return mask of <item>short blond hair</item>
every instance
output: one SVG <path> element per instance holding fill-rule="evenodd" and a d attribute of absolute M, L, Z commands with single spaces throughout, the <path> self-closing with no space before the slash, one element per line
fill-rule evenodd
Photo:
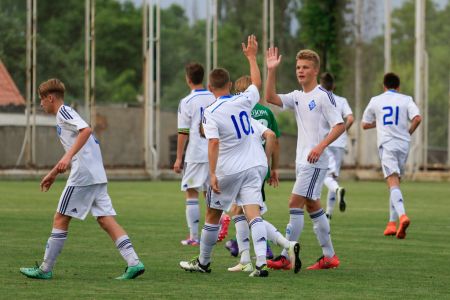
<path fill-rule="evenodd" d="M 234 84 L 234 92 L 237 93 L 241 93 L 243 92 L 252 84 L 251 77 L 247 75 L 244 75 L 236 80 Z"/>
<path fill-rule="evenodd" d="M 305 49 L 299 51 L 296 56 L 296 60 L 307 60 L 312 61 L 317 69 L 320 69 L 320 58 L 318 54 L 314 51 L 309 49 Z"/>
<path fill-rule="evenodd" d="M 64 99 L 65 87 L 64 83 L 58 79 L 54 78 L 53 78 L 44 82 L 39 85 L 38 92 L 41 98 L 44 97 L 48 96 L 50 94 L 54 94 L 57 98 Z"/>

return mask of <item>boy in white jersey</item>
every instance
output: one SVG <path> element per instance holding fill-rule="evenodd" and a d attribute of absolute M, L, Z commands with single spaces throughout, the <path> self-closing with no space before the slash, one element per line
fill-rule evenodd
<path fill-rule="evenodd" d="M 296 163 L 296 181 L 289 201 L 290 219 L 286 229 L 286 239 L 297 242 L 303 229 L 304 223 L 304 205 L 307 209 L 313 222 L 314 231 L 324 254 L 314 264 L 307 269 L 322 269 L 335 268 L 339 266 L 339 260 L 335 253 L 331 240 L 329 222 L 320 204 L 320 196 L 329 161 L 328 154 L 323 150 L 346 130 L 341 116 L 337 110 L 333 95 L 318 85 L 317 78 L 320 68 L 320 58 L 313 50 L 302 50 L 298 52 L 296 59 L 296 75 L 299 83 L 302 87 L 302 91 L 297 90 L 290 93 L 280 95 L 276 93 L 275 81 L 276 71 L 281 61 L 277 48 L 269 48 L 267 52 L 267 60 L 268 74 L 266 86 L 266 96 L 269 103 L 294 110 L 298 127 L 298 133 Z M 268 260 L 268 267 L 275 269 L 289 269 L 291 264 L 284 250 L 281 255 L 272 260 Z"/>
<path fill-rule="evenodd" d="M 218 236 L 219 222 L 222 211 L 228 210 L 235 199 L 239 205 L 244 207 L 245 215 L 251 227 L 253 243 L 256 255 L 256 270 L 249 275 L 255 277 L 268 277 L 268 271 L 266 265 L 266 248 L 267 234 L 265 226 L 259 212 L 263 206 L 261 191 L 262 182 L 267 172 L 267 159 L 260 144 L 252 142 L 254 131 L 250 123 L 252 107 L 259 101 L 259 93 L 258 89 L 261 85 L 261 78 L 256 59 L 257 51 L 257 42 L 255 36 L 248 36 L 248 45 L 242 44 L 243 51 L 248 60 L 250 67 L 250 75 L 253 83 L 244 93 L 234 96 L 230 94 L 231 84 L 228 72 L 224 69 L 214 69 L 210 74 L 210 81 L 209 88 L 217 98 L 216 102 L 206 109 L 202 123 L 208 143 L 208 153 L 211 185 L 208 191 L 205 224 L 202 231 L 199 257 L 191 261 L 180 261 L 180 267 L 188 271 L 209 272 L 212 250 Z"/>
<path fill-rule="evenodd" d="M 185 76 L 186 82 L 192 92 L 180 101 L 178 109 L 178 124 L 177 157 L 173 167 L 175 173 L 181 173 L 183 169 L 183 176 L 181 184 L 181 190 L 185 192 L 186 198 L 186 218 L 189 231 L 189 237 L 185 240 L 180 241 L 182 245 L 189 245 L 196 246 L 199 244 L 198 231 L 198 227 L 200 215 L 199 202 L 199 191 L 206 191 L 208 180 L 208 170 L 207 141 L 200 136 L 200 125 L 204 110 L 215 101 L 214 95 L 203 87 L 204 70 L 203 66 L 197 63 L 191 63 L 185 66 Z M 182 167 L 182 158 L 186 143 L 189 139 L 184 161 L 185 161 L 184 170 Z"/>
<path fill-rule="evenodd" d="M 38 279 L 51 279 L 53 274 L 52 270 L 58 256 L 61 252 L 68 233 L 68 228 L 72 218 L 84 220 L 89 211 L 96 217 L 99 224 L 108 234 L 114 242 L 120 253 L 128 265 L 126 272 L 115 279 L 132 279 L 144 273 L 145 269 L 143 264 L 139 259 L 134 250 L 128 235 L 115 219 L 116 214 L 107 191 L 107 180 L 98 141 L 94 137 L 88 124 L 71 108 L 64 105 L 65 86 L 59 79 L 50 79 L 39 86 L 39 93 L 41 101 L 41 105 L 45 112 L 56 115 L 57 133 L 66 152 L 62 158 L 48 174 L 42 179 L 40 186 L 42 191 L 48 191 L 59 173 L 64 173 L 71 163 L 71 171 L 65 188 L 60 198 L 57 210 L 54 216 L 52 232 L 48 240 L 42 265 L 30 268 L 21 268 L 20 272 L 28 277 Z"/>
<path fill-rule="evenodd" d="M 341 166 L 345 152 L 347 141 L 347 132 L 353 123 L 354 120 L 351 108 L 345 98 L 335 95 L 333 92 L 335 88 L 334 78 L 331 73 L 325 72 L 320 76 L 320 84 L 323 88 L 332 93 L 336 103 L 337 110 L 341 115 L 345 122 L 345 127 L 346 131 L 328 146 L 327 150 L 330 156 L 328 172 L 324 182 L 328 189 L 326 214 L 329 219 L 331 219 L 336 202 L 338 202 L 340 211 L 344 212 L 346 208 L 345 195 L 345 189 L 339 185 L 337 179 L 339 175 Z"/>
<path fill-rule="evenodd" d="M 362 120 L 362 129 L 377 128 L 377 144 L 383 172 L 390 190 L 390 214 L 389 221 L 383 235 L 396 235 L 397 238 L 402 239 L 406 238 L 406 230 L 410 224 L 410 220 L 405 213 L 404 200 L 400 188 L 400 178 L 403 173 L 409 150 L 410 137 L 414 132 L 421 122 L 421 118 L 419 110 L 411 97 L 398 92 L 400 85 L 400 79 L 395 73 L 387 73 L 384 77 L 384 93 L 372 98 L 369 103 L 364 112 Z M 399 218 L 399 226 L 397 230 L 396 223 Z M 411 124 L 407 124 L 410 120 Z"/>

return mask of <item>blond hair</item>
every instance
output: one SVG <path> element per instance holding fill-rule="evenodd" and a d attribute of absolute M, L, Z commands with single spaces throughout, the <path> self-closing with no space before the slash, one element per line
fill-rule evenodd
<path fill-rule="evenodd" d="M 41 98 L 46 96 L 50 94 L 54 94 L 57 98 L 63 99 L 64 97 L 65 90 L 65 86 L 63 82 L 58 79 L 54 78 L 53 78 L 44 82 L 39 85 L 38 92 Z"/>
<path fill-rule="evenodd" d="M 251 77 L 247 75 L 244 75 L 236 80 L 234 84 L 234 89 L 235 93 L 241 93 L 243 92 L 252 84 Z"/>
<path fill-rule="evenodd" d="M 305 49 L 299 51 L 296 56 L 296 60 L 305 60 L 312 61 L 317 69 L 320 69 L 320 58 L 318 54 L 315 51 L 307 49 Z"/>

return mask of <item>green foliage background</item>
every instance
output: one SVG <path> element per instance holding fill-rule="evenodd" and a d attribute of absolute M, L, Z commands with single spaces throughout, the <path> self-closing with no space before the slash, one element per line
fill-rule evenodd
<path fill-rule="evenodd" d="M 283 62 L 278 73 L 277 89 L 281 93 L 299 88 L 295 76 L 295 54 L 302 48 L 314 48 L 322 57 L 322 71 L 331 71 L 337 79 L 337 94 L 345 96 L 354 107 L 354 84 L 353 0 L 277 0 L 275 7 L 275 43 L 283 56 Z M 130 1 L 96 0 L 96 98 L 98 102 L 128 103 L 136 105 L 142 92 L 142 9 Z M 84 96 L 84 1 L 68 0 L 64 1 L 38 1 L 37 77 L 38 83 L 50 77 L 59 77 L 65 82 L 68 89 L 67 101 L 81 103 Z M 161 50 L 162 108 L 175 109 L 180 99 L 187 93 L 183 66 L 190 61 L 205 62 L 205 20 L 190 22 L 182 6 L 173 5 L 161 11 Z M 434 1 L 427 0 L 426 13 L 426 41 L 429 58 L 429 140 L 431 147 L 446 147 L 449 78 L 448 39 L 450 35 L 450 3 L 438 10 Z M 241 53 L 241 43 L 250 34 L 256 34 L 259 39 L 262 54 L 265 48 L 262 44 L 262 4 L 260 0 L 219 0 L 218 65 L 228 69 L 233 79 L 248 73 L 246 60 Z M 1 0 L 0 5 L 0 58 L 6 66 L 23 94 L 25 90 L 26 18 L 26 0 Z M 403 93 L 414 95 L 414 0 L 406 0 L 403 5 L 393 11 L 393 33 L 392 38 L 393 70 L 401 76 Z M 375 95 L 382 91 L 381 83 L 383 72 L 383 38 L 382 35 L 364 39 L 363 100 L 363 106 Z M 283 112 L 279 117 L 280 127 L 284 133 L 296 134 L 296 126 L 291 113 Z M 263 54 L 258 60 L 263 64 Z"/>

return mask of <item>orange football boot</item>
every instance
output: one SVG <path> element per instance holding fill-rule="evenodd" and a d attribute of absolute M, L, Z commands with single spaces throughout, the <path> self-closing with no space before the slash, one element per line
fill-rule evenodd
<path fill-rule="evenodd" d="M 327 269 L 336 268 L 339 266 L 340 262 L 337 256 L 335 254 L 334 256 L 330 258 L 322 256 L 318 259 L 316 263 L 307 268 L 309 270 L 314 270 Z"/>
<path fill-rule="evenodd" d="M 410 220 L 405 214 L 400 217 L 400 223 L 396 236 L 399 239 L 404 239 L 406 236 L 406 230 L 410 224 Z"/>
<path fill-rule="evenodd" d="M 397 232 L 396 223 L 397 222 L 391 221 L 389 223 L 388 221 L 386 228 L 384 232 L 384 235 L 387 236 L 396 235 Z"/>

